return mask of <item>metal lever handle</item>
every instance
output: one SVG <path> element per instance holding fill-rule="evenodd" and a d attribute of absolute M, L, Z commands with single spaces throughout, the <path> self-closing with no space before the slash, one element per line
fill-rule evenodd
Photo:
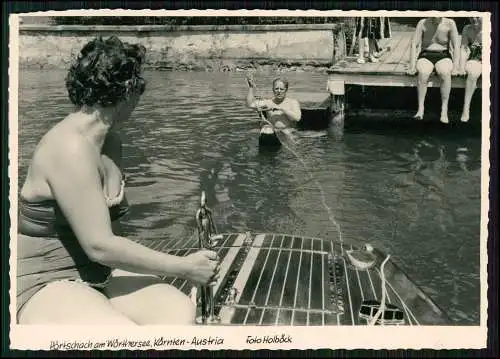
<path fill-rule="evenodd" d="M 198 226 L 199 244 L 199 249 L 207 249 L 211 250 L 218 245 L 223 236 L 216 234 L 216 228 L 212 216 L 212 212 L 206 205 L 206 196 L 204 190 L 201 195 L 200 208 L 196 214 L 196 221 Z M 201 310 L 201 324 L 216 323 L 217 319 L 214 314 L 214 298 L 213 287 L 209 286 L 203 286 L 200 288 Z"/>

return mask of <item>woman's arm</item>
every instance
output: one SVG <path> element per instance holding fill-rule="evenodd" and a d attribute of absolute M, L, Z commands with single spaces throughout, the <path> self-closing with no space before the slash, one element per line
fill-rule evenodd
<path fill-rule="evenodd" d="M 464 74 L 465 72 L 465 66 L 467 59 L 470 41 L 469 38 L 469 33 L 470 25 L 465 25 L 462 31 L 461 40 L 460 50 L 459 61 L 458 70 L 460 74 Z"/>
<path fill-rule="evenodd" d="M 209 280 L 216 266 L 215 262 L 200 257 L 212 258 L 216 255 L 212 252 L 203 253 L 193 257 L 181 257 L 167 254 L 150 249 L 126 238 L 113 235 L 109 211 L 106 205 L 98 171 L 96 164 L 97 159 L 94 151 L 81 139 L 65 139 L 66 151 L 53 151 L 53 160 L 47 169 L 49 183 L 53 195 L 70 225 L 83 249 L 90 259 L 107 266 L 139 273 L 150 274 L 162 276 L 171 275 L 205 282 Z"/>
<path fill-rule="evenodd" d="M 458 28 L 457 30 L 456 22 L 452 19 L 450 19 L 450 36 L 451 46 L 453 50 L 453 71 L 456 72 L 458 71 L 460 60 L 461 48 L 458 38 L 459 40 Z"/>
<path fill-rule="evenodd" d="M 423 26 L 425 19 L 423 19 L 418 22 L 415 31 L 412 37 L 411 45 L 410 50 L 409 69 L 408 70 L 410 74 L 414 74 L 416 71 L 416 65 L 417 57 L 418 55 L 417 50 L 421 45 L 423 30 Z"/>

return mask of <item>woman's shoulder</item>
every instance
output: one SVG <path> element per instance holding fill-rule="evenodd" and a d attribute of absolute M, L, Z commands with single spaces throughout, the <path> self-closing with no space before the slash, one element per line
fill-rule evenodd
<path fill-rule="evenodd" d="M 456 27 L 456 24 L 455 20 L 451 18 L 446 18 L 446 17 L 442 19 L 449 25 L 455 25 Z"/>
<path fill-rule="evenodd" d="M 50 171 L 56 167 L 58 168 L 65 167 L 70 170 L 76 166 L 80 166 L 83 161 L 94 161 L 98 157 L 98 153 L 96 149 L 92 147 L 91 143 L 79 133 L 63 127 L 58 127 L 51 130 L 44 135 L 38 144 L 33 155 L 32 162 Z"/>
<path fill-rule="evenodd" d="M 75 151 L 80 151 L 84 149 L 86 144 L 83 136 L 75 131 L 70 131 L 67 127 L 60 124 L 58 124 L 45 133 L 38 143 L 34 153 L 45 153 L 56 154 L 59 156 L 69 155 Z"/>
<path fill-rule="evenodd" d="M 420 19 L 417 23 L 415 31 L 419 30 L 420 29 L 426 24 L 428 20 L 427 18 L 422 18 L 424 19 Z"/>
<path fill-rule="evenodd" d="M 53 128 L 46 133 L 40 140 L 36 146 L 29 165 L 27 178 L 23 188 L 31 188 L 33 184 L 37 187 L 35 197 L 52 198 L 51 191 L 44 183 L 49 183 L 54 176 L 73 172 L 81 165 L 83 161 L 94 161 L 95 156 L 89 148 L 84 138 L 70 132 L 60 130 L 60 128 Z M 24 192 L 30 192 L 29 189 Z M 27 197 L 33 197 L 31 194 Z"/>
<path fill-rule="evenodd" d="M 470 32 L 472 29 L 473 28 L 471 24 L 466 24 L 463 28 L 462 33 L 470 33 Z"/>
<path fill-rule="evenodd" d="M 473 27 L 471 24 L 466 24 L 462 30 L 462 34 L 461 35 L 462 37 L 466 37 L 469 41 L 470 40 L 473 38 Z"/>

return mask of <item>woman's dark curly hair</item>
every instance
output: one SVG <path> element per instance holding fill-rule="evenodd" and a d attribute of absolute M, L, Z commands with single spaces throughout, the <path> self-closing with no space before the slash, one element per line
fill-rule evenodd
<path fill-rule="evenodd" d="M 66 80 L 66 85 L 71 102 L 78 106 L 86 105 L 90 106 L 98 104 L 104 107 L 113 106 L 125 98 L 130 88 L 130 84 L 137 86 L 141 86 L 144 91 L 144 81 L 141 76 L 141 70 L 146 51 L 145 47 L 139 44 L 130 44 L 119 40 L 115 35 L 105 40 L 99 36 L 86 44 L 81 51 L 79 56 L 70 68 Z"/>

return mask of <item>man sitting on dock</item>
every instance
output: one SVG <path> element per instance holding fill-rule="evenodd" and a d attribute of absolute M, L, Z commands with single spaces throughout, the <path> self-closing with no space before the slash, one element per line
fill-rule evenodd
<path fill-rule="evenodd" d="M 448 102 L 451 89 L 451 76 L 458 73 L 459 56 L 460 48 L 459 37 L 457 27 L 455 21 L 449 18 L 433 17 L 421 19 L 418 23 L 412 41 L 408 74 L 411 75 L 418 73 L 418 110 L 414 118 L 421 120 L 424 115 L 424 104 L 430 75 L 435 70 L 441 81 L 441 98 L 442 102 L 440 120 L 443 123 L 448 123 Z M 417 58 L 417 50 L 420 46 L 420 51 Z"/>

